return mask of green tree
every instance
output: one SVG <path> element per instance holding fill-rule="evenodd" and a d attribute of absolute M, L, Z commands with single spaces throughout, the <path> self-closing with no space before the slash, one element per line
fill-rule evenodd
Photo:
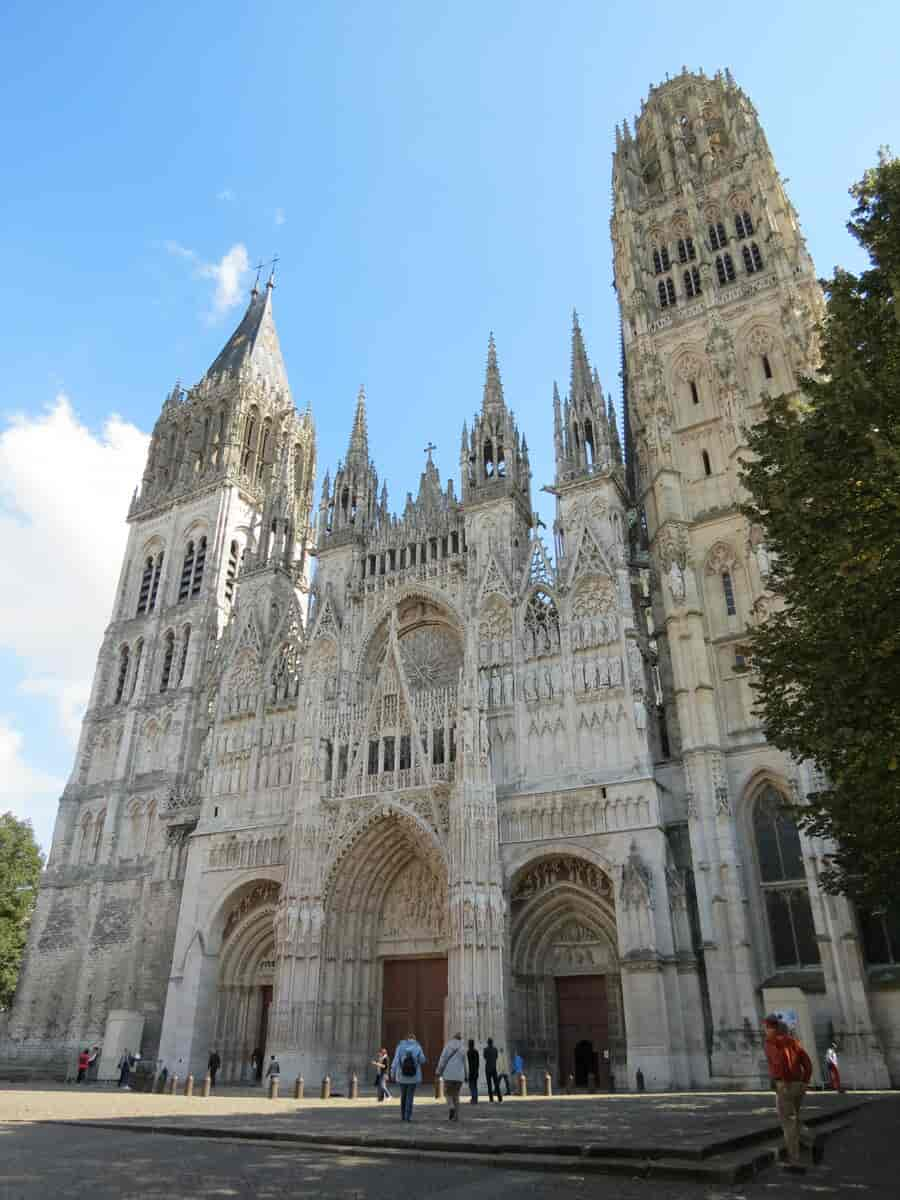
<path fill-rule="evenodd" d="M 900 161 L 882 152 L 878 165 L 850 190 L 857 203 L 847 228 L 869 254 L 870 267 L 858 276 L 839 269 L 824 285 L 828 307 L 821 331 L 822 367 L 818 378 L 802 380 L 802 399 L 781 397 L 767 401 L 765 419 L 748 434 L 752 454 L 742 476 L 752 498 L 745 510 L 751 521 L 765 527 L 767 545 L 774 554 L 770 588 L 780 600 L 752 636 L 757 702 L 769 740 L 798 759 L 816 761 L 828 782 L 797 815 L 810 833 L 835 839 L 836 851 L 822 877 L 826 888 L 878 906 L 896 895 L 900 865 L 900 395 Z"/>
<path fill-rule="evenodd" d="M 0 814 L 0 1011 L 10 1006 L 15 990 L 21 959 L 24 951 L 30 919 L 34 904 L 43 860 L 29 821 L 20 821 L 11 812 Z"/>

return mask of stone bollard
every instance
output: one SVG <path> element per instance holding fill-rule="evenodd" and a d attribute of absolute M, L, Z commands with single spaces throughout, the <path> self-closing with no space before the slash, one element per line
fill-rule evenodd
<path fill-rule="evenodd" d="M 588 1077 L 588 1086 L 589 1090 L 592 1094 L 596 1094 L 597 1090 L 597 1078 L 594 1073 L 590 1073 Z"/>
<path fill-rule="evenodd" d="M 175 1095 L 177 1092 L 179 1081 L 179 1077 L 177 1074 L 173 1074 L 170 1078 L 168 1088 L 169 1094 Z"/>
<path fill-rule="evenodd" d="M 567 1079 L 566 1086 L 567 1094 L 571 1095 L 574 1094 L 576 1089 L 575 1084 L 575 1078 L 573 1074 L 569 1074 Z"/>
<path fill-rule="evenodd" d="M 184 1089 L 184 1094 L 187 1098 L 193 1096 L 194 1079 L 193 1074 L 189 1073 L 186 1079 Z"/>
<path fill-rule="evenodd" d="M 352 1073 L 350 1081 L 349 1096 L 350 1100 L 355 1100 L 359 1098 L 359 1088 L 358 1077 L 356 1073 Z"/>
<path fill-rule="evenodd" d="M 271 1075 L 269 1081 L 269 1098 L 275 1100 L 279 1098 L 279 1077 L 275 1075 Z"/>
<path fill-rule="evenodd" d="M 518 1076 L 518 1095 L 521 1097 L 527 1097 L 528 1093 L 527 1080 L 527 1076 L 524 1072 L 520 1072 Z"/>
<path fill-rule="evenodd" d="M 444 1101 L 445 1097 L 444 1079 L 440 1076 L 436 1076 L 434 1082 L 434 1096 L 436 1100 Z"/>
<path fill-rule="evenodd" d="M 544 1096 L 549 1097 L 553 1094 L 551 1074 L 549 1072 L 545 1072 L 544 1081 Z"/>
<path fill-rule="evenodd" d="M 304 1098 L 304 1079 L 302 1075 L 299 1075 L 296 1079 L 294 1087 L 294 1099 L 299 1100 Z"/>
<path fill-rule="evenodd" d="M 320 1095 L 321 1099 L 326 1100 L 330 1098 L 331 1094 L 331 1077 L 326 1074 L 322 1079 Z"/>
<path fill-rule="evenodd" d="M 210 1074 L 207 1073 L 204 1079 L 202 1087 L 202 1096 L 207 1099 L 211 1093 L 212 1082 Z"/>

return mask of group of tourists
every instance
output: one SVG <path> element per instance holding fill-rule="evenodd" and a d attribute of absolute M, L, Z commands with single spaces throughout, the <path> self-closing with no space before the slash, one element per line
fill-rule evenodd
<path fill-rule="evenodd" d="M 471 1104 L 478 1103 L 478 1084 L 481 1062 L 483 1058 L 485 1079 L 490 1102 L 502 1103 L 501 1083 L 505 1083 L 507 1097 L 511 1094 L 508 1062 L 503 1048 L 496 1048 L 490 1036 L 480 1055 L 472 1038 L 466 1047 L 460 1034 L 456 1032 L 443 1048 L 436 1067 L 436 1076 L 443 1080 L 449 1120 L 458 1120 L 460 1095 L 463 1084 L 468 1084 Z M 422 1070 L 427 1061 L 423 1050 L 412 1031 L 398 1044 L 392 1060 L 386 1047 L 381 1048 L 372 1063 L 376 1069 L 375 1086 L 378 1102 L 393 1098 L 388 1084 L 392 1081 L 400 1087 L 401 1121 L 411 1121 L 416 1087 L 422 1082 Z M 513 1066 L 514 1073 L 521 1073 L 524 1065 L 520 1056 L 516 1054 Z"/>

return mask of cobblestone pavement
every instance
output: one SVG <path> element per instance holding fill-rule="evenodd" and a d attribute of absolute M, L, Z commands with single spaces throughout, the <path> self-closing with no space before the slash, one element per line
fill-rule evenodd
<path fill-rule="evenodd" d="M 893 1099 L 868 1106 L 856 1115 L 852 1128 L 830 1143 L 828 1161 L 801 1178 L 770 1170 L 749 1185 L 727 1187 L 569 1173 L 540 1174 L 475 1167 L 464 1163 L 409 1163 L 304 1151 L 278 1145 L 131 1133 L 115 1133 L 83 1127 L 21 1123 L 0 1124 L 0 1200 L 43 1200 L 47 1197 L 124 1198 L 179 1200 L 276 1200 L 374 1200 L 395 1194 L 409 1200 L 485 1200 L 505 1194 L 529 1200 L 566 1196 L 567 1200 L 731 1200 L 818 1200 L 821 1196 L 849 1200 L 895 1200 L 900 1169 L 900 1101 Z"/>
<path fill-rule="evenodd" d="M 37 1090 L 14 1088 L 0 1092 L 0 1120 L 107 1119 L 212 1127 L 226 1134 L 229 1130 L 365 1138 L 375 1144 L 383 1138 L 425 1146 L 432 1139 L 476 1142 L 490 1148 L 499 1144 L 513 1148 L 571 1145 L 575 1154 L 585 1144 L 678 1153 L 714 1146 L 717 1142 L 774 1126 L 774 1106 L 772 1093 L 694 1093 L 636 1096 L 586 1096 L 522 1099 L 514 1097 L 500 1105 L 482 1101 L 477 1105 L 463 1104 L 459 1123 L 448 1125 L 445 1105 L 419 1089 L 411 1125 L 400 1122 L 398 1100 L 380 1105 L 374 1100 L 271 1100 L 259 1095 L 224 1092 L 208 1099 L 122 1093 L 113 1088 L 79 1089 L 71 1085 Z M 810 1093 L 804 1109 L 806 1115 L 834 1114 L 855 1100 L 830 1093 Z"/>

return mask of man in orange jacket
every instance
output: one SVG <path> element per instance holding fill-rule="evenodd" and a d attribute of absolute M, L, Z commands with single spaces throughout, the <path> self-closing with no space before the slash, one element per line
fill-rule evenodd
<path fill-rule="evenodd" d="M 790 1035 L 787 1028 L 777 1015 L 771 1013 L 764 1020 L 765 1042 L 764 1046 L 770 1077 L 775 1086 L 777 1112 L 783 1130 L 787 1155 L 787 1169 L 799 1173 L 806 1171 L 800 1162 L 800 1150 L 801 1136 L 808 1142 L 813 1154 L 813 1161 L 820 1161 L 821 1147 L 801 1124 L 800 1111 L 812 1072 L 811 1060 L 799 1041 Z"/>

